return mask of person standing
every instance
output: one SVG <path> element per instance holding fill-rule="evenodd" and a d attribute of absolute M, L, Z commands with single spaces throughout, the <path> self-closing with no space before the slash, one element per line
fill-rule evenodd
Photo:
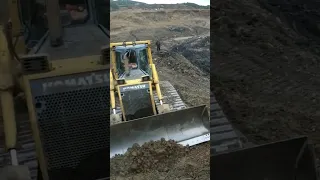
<path fill-rule="evenodd" d="M 156 43 L 157 48 L 157 52 L 161 51 L 160 50 L 161 45 L 159 40 L 157 40 Z"/>

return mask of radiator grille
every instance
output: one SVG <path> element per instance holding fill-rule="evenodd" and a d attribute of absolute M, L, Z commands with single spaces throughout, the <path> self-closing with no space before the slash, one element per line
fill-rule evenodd
<path fill-rule="evenodd" d="M 47 160 L 49 175 L 50 177 L 50 171 L 54 171 L 63 168 L 74 168 L 79 165 L 80 161 L 98 151 L 105 148 L 109 148 L 109 120 L 110 116 L 109 111 L 109 104 L 110 100 L 109 89 L 109 83 L 101 83 L 101 84 L 89 87 L 75 87 L 73 88 L 67 87 L 64 92 L 63 87 L 59 88 L 56 92 L 46 93 L 42 93 L 36 88 L 40 85 L 33 85 L 34 91 L 33 97 L 36 110 L 37 117 L 43 149 Z M 70 79 L 70 75 L 62 78 L 63 83 L 63 78 Z"/>
<path fill-rule="evenodd" d="M 124 110 L 126 114 L 126 118 L 127 120 L 131 120 L 144 117 L 153 115 L 153 112 L 151 98 L 149 90 L 149 86 L 146 86 L 146 88 L 136 90 L 122 91 L 120 89 L 122 96 L 122 100 L 124 108 Z M 136 100 L 139 99 L 139 101 Z"/>

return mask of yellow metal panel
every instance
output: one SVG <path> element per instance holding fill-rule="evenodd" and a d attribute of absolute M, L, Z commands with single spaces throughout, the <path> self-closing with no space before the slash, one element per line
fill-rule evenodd
<path fill-rule="evenodd" d="M 157 114 L 155 101 L 154 98 L 153 93 L 152 84 L 150 81 L 149 84 L 150 89 L 149 89 L 151 100 L 153 111 L 155 116 Z"/>
<path fill-rule="evenodd" d="M 145 40 L 147 41 L 142 41 L 128 42 L 122 42 L 114 43 L 110 43 L 110 47 L 112 48 L 114 46 L 123 46 L 125 44 L 126 45 L 130 45 L 137 44 L 135 45 L 142 44 L 151 44 L 151 41 L 149 40 Z"/>
<path fill-rule="evenodd" d="M 14 82 L 12 74 L 12 58 L 9 52 L 7 44 L 7 39 L 6 39 L 4 31 L 3 26 L 0 25 L 0 98 L 1 102 L 0 106 L 2 109 L 3 121 L 5 136 L 5 142 L 7 151 L 9 149 L 16 148 L 17 134 L 15 117 L 13 96 L 11 90 L 14 84 Z"/>
<path fill-rule="evenodd" d="M 113 76 L 110 70 L 110 100 L 111 108 L 114 109 L 115 109 L 116 105 L 115 98 L 115 88 L 113 78 Z"/>
<path fill-rule="evenodd" d="M 22 29 L 19 15 L 18 6 L 18 1 L 16 0 L 9 0 L 9 15 L 11 20 L 12 26 L 12 36 L 13 40 L 12 42 L 16 41 L 16 38 L 18 38 L 15 46 L 15 50 L 17 54 L 24 54 L 26 53 L 26 49 L 25 45 L 24 38 L 25 37 L 21 36 Z"/>
<path fill-rule="evenodd" d="M 53 70 L 49 72 L 45 73 L 34 74 L 30 75 L 26 75 L 25 77 L 30 80 L 34 79 L 38 79 L 66 75 L 89 72 L 100 70 L 106 70 L 106 74 L 108 69 L 110 69 L 110 65 L 104 65 L 100 64 L 100 55 L 95 55 L 97 56 L 88 56 L 77 58 L 63 59 L 61 60 L 51 61 Z"/>
<path fill-rule="evenodd" d="M 147 52 L 148 54 L 148 60 L 149 64 L 153 64 L 152 54 L 151 49 L 151 44 L 148 44 Z"/>
<path fill-rule="evenodd" d="M 11 149 L 15 149 L 16 148 L 17 136 L 16 121 L 14 109 L 14 102 L 13 95 L 11 91 L 0 91 L 0 98 L 1 104 L 0 104 L 2 112 L 3 124 L 3 129 L 5 137 L 5 147 L 7 151 Z"/>
<path fill-rule="evenodd" d="M 47 170 L 47 164 L 43 151 L 42 144 L 40 138 L 40 133 L 38 128 L 38 124 L 36 119 L 35 109 L 34 109 L 32 96 L 31 89 L 29 82 L 30 81 L 26 78 L 23 79 L 23 80 L 25 88 L 25 93 L 28 110 L 29 115 L 29 119 L 30 121 L 36 148 L 37 159 L 38 159 L 41 171 L 42 172 L 43 180 L 49 180 L 49 178 Z"/>
<path fill-rule="evenodd" d="M 120 91 L 120 86 L 117 86 L 118 98 L 119 98 L 120 106 L 122 114 L 124 121 L 126 121 L 125 112 L 123 105 L 122 99 Z"/>

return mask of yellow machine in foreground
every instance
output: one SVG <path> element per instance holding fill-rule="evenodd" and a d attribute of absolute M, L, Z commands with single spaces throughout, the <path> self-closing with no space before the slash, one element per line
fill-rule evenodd
<path fill-rule="evenodd" d="M 17 12 L 18 2 L 9 0 L 0 2 L 0 8 L 10 9 L 10 13 L 3 13 L 7 16 L 1 16 L 0 29 L 0 92 L 1 106 L 2 110 L 0 115 L 1 133 L 4 129 L 5 143 L 1 140 L 0 147 L 0 180 L 6 180 L 10 179 L 21 180 L 31 179 L 46 180 L 83 179 L 93 180 L 109 177 L 107 168 L 109 164 L 109 111 L 110 107 L 109 92 L 110 79 L 109 74 L 109 56 L 105 56 L 105 52 L 109 52 L 109 32 L 96 21 L 96 13 L 93 7 L 97 1 L 88 0 L 82 2 L 80 9 L 85 9 L 87 16 L 81 21 L 74 21 L 60 9 L 63 5 L 57 0 L 46 1 L 47 10 L 45 15 L 48 23 L 48 31 L 33 48 L 27 52 L 21 32 L 19 18 Z M 16 103 L 16 92 L 20 92 L 25 98 Z M 63 24 L 60 16 L 64 16 Z M 17 38 L 18 43 L 14 43 Z"/>
<path fill-rule="evenodd" d="M 181 144 L 190 146 L 205 142 L 210 140 L 209 115 L 206 105 L 191 108 L 187 108 L 172 85 L 166 81 L 159 81 L 158 73 L 152 59 L 151 44 L 149 40 L 143 41 L 115 43 L 110 44 L 111 65 L 110 76 L 111 121 L 110 132 L 110 158 L 117 154 L 122 154 L 135 143 L 141 144 L 153 140 L 158 140 L 162 138 L 174 140 Z M 124 63 L 125 55 L 129 55 L 129 63 Z M 129 74 L 125 66 L 129 66 Z"/>

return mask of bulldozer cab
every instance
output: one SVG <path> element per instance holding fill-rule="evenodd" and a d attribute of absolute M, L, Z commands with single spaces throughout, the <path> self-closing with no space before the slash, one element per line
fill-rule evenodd
<path fill-rule="evenodd" d="M 111 72 L 113 73 L 113 77 L 116 82 L 115 86 L 117 99 L 118 99 L 122 113 L 122 117 L 123 121 L 127 121 L 154 115 L 157 114 L 156 103 L 155 105 L 154 95 L 153 91 L 155 90 L 154 75 L 152 77 L 152 59 L 149 46 L 151 41 L 138 41 L 135 42 L 111 43 L 110 47 L 112 47 L 111 56 L 113 66 L 112 67 Z M 125 65 L 129 70 L 129 74 L 127 73 Z M 124 62 L 126 58 L 128 58 L 128 62 Z"/>
<path fill-rule="evenodd" d="M 139 45 L 132 46 L 134 45 L 126 46 L 119 46 L 115 47 L 116 62 L 117 72 L 119 79 L 124 79 L 129 80 L 136 79 L 140 79 L 145 76 L 149 76 L 151 75 L 150 71 L 150 67 L 148 62 L 147 45 L 143 44 L 139 44 Z M 129 54 L 129 66 L 131 74 L 128 78 L 125 75 L 125 69 L 123 61 L 125 55 Z"/>

